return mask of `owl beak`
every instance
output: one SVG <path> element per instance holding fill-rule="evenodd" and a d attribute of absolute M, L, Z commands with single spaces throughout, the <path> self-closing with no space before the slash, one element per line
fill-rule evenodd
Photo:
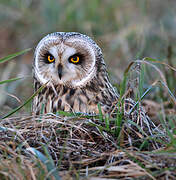
<path fill-rule="evenodd" d="M 58 75 L 61 80 L 62 77 L 62 68 L 63 68 L 61 64 L 59 64 L 58 67 Z"/>

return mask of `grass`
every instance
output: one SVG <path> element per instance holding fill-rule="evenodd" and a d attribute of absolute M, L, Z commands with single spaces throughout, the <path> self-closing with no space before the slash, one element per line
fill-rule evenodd
<path fill-rule="evenodd" d="M 42 91 L 43 88 L 45 88 L 48 82 L 46 83 L 39 88 L 33 95 L 30 96 L 32 97 L 30 97 L 21 105 L 13 110 L 3 117 L 1 118 L 3 119 L 7 118 L 17 112 L 26 105 L 33 100 L 33 99 L 38 93 Z"/>
<path fill-rule="evenodd" d="M 7 62 L 8 62 L 14 58 L 25 53 L 26 53 L 31 50 L 31 48 L 27 48 L 29 49 L 26 49 L 22 51 L 12 54 L 9 55 L 5 57 L 0 59 L 0 64 Z"/>
<path fill-rule="evenodd" d="M 2 86 L 8 93 L 21 99 L 22 103 L 14 106 L 12 101 L 7 98 L 1 106 L 0 133 L 0 171 L 1 179 L 89 179 L 94 177 L 123 179 L 127 177 L 137 179 L 176 179 L 176 94 L 175 90 L 176 68 L 175 17 L 175 1 L 164 2 L 147 0 L 125 1 L 106 1 L 92 0 L 85 2 L 78 0 L 49 1 L 45 0 L 37 2 L 31 1 L 8 1 L 0 0 L 1 42 L 0 40 L 1 54 L 8 54 L 12 51 L 17 52 L 0 60 L 0 70 L 2 78 L 0 82 L 0 93 Z M 120 99 L 116 106 L 118 115 L 112 117 L 108 115 L 103 116 L 99 105 L 99 115 L 93 115 L 60 111 L 55 114 L 44 114 L 34 117 L 29 115 L 31 102 L 36 93 L 32 94 L 31 82 L 27 81 L 24 75 L 18 75 L 24 67 L 19 67 L 23 63 L 27 68 L 31 64 L 32 54 L 29 49 L 18 52 L 19 48 L 24 50 L 25 46 L 34 47 L 39 39 L 48 33 L 55 31 L 78 31 L 93 37 L 103 50 L 107 64 L 112 72 L 111 77 L 120 94 Z M 136 102 L 128 114 L 131 114 L 143 104 L 152 120 L 142 120 L 132 121 L 128 116 L 124 118 L 123 107 L 124 99 L 130 95 Z M 15 57 L 19 60 L 11 71 L 9 67 Z M 7 105 L 14 108 L 4 114 L 3 108 Z M 21 113 L 22 109 L 28 116 Z M 19 56 L 29 51 L 25 56 Z M 143 60 L 133 60 L 134 57 Z M 31 89 L 27 95 L 28 88 Z M 18 81 L 21 77 L 23 80 Z"/>
<path fill-rule="evenodd" d="M 137 118 L 132 121 L 128 116 L 124 116 L 123 105 L 127 95 L 127 86 L 129 79 L 129 74 L 136 62 L 142 64 L 139 76 L 139 87 L 136 95 L 137 101 L 134 105 L 129 114 L 141 106 L 138 106 L 146 95 L 151 93 L 151 89 L 157 85 L 159 81 L 167 91 L 168 95 L 172 99 L 171 103 L 175 104 L 175 96 L 164 81 L 163 75 L 155 65 L 147 63 L 138 60 L 129 64 L 124 73 L 124 77 L 120 87 L 120 96 L 119 101 L 116 106 L 117 110 L 116 117 L 112 117 L 108 115 L 103 116 L 100 105 L 98 105 L 99 111 L 99 115 L 93 115 L 60 111 L 55 114 L 41 115 L 39 117 L 27 116 L 23 116 L 9 117 L 17 112 L 32 100 L 34 96 L 42 90 L 47 85 L 44 85 L 21 105 L 3 117 L 0 122 L 0 173 L 3 179 L 13 179 L 19 177 L 23 179 L 43 179 L 47 177 L 49 179 L 62 179 L 65 177 L 78 179 L 83 178 L 99 177 L 120 178 L 126 177 L 150 179 L 154 179 L 163 178 L 169 175 L 170 178 L 176 177 L 176 159 L 172 157 L 176 155 L 176 140 L 175 123 L 176 117 L 173 113 L 172 119 L 162 108 L 159 119 L 161 123 L 157 126 L 149 119 L 144 119 L 140 118 L 140 109 Z M 147 65 L 151 66 L 159 72 L 161 80 L 155 82 L 145 90 L 144 86 L 146 71 L 144 71 Z M 19 80 L 16 78 L 1 82 L 8 83 L 14 80 Z M 175 69 L 168 65 L 171 70 Z M 7 62 L 4 57 L 3 62 Z M 8 58 L 13 56 L 7 56 Z"/>

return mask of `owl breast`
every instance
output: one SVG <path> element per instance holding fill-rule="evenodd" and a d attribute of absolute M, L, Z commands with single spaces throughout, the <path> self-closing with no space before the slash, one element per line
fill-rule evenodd
<path fill-rule="evenodd" d="M 100 82 L 90 82 L 85 87 L 75 88 L 77 89 L 72 88 L 62 85 L 58 85 L 53 88 L 54 87 L 46 87 L 34 98 L 33 105 L 33 110 L 34 114 L 47 113 L 51 112 L 54 113 L 61 110 L 62 111 L 78 112 L 89 113 L 93 113 L 98 114 L 99 112 L 98 108 L 98 104 L 100 104 L 103 114 L 107 113 L 112 111 L 113 106 L 113 102 L 117 101 L 118 97 L 118 95 L 109 87 L 105 85 Z M 39 82 L 35 81 L 35 86 L 36 90 L 42 86 Z"/>

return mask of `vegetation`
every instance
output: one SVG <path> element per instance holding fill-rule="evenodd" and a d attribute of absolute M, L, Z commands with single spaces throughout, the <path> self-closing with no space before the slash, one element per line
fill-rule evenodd
<path fill-rule="evenodd" d="M 66 0 L 59 1 L 55 0 L 50 1 L 44 0 L 35 1 L 19 0 L 0 0 L 0 10 L 1 34 L 0 49 L 1 55 L 6 57 L 0 59 L 0 161 L 0 174 L 2 179 L 92 179 L 96 177 L 103 178 L 113 178 L 122 179 L 126 178 L 141 179 L 176 179 L 176 62 L 175 19 L 176 1 L 163 2 L 156 0 L 115 1 L 97 0 L 84 1 L 76 0 L 72 1 Z M 142 103 L 151 119 L 142 119 L 139 112 L 137 120 L 132 122 L 128 117 L 124 117 L 123 111 L 118 111 L 115 117 L 103 116 L 99 105 L 99 115 L 95 116 L 81 113 L 60 112 L 33 117 L 30 113 L 31 100 L 37 94 L 33 92 L 31 71 L 32 57 L 33 52 L 26 48 L 35 46 L 38 40 L 46 34 L 55 31 L 78 31 L 92 36 L 103 49 L 106 61 L 109 67 L 111 79 L 120 93 L 120 99 L 117 105 L 118 109 L 122 108 L 124 97 L 129 96 L 136 100 L 135 109 Z"/>

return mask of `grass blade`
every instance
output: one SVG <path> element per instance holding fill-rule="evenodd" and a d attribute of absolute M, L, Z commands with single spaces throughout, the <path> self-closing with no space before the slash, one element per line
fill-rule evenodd
<path fill-rule="evenodd" d="M 133 61 L 132 64 L 131 62 L 127 68 L 124 73 L 123 80 L 120 85 L 120 101 L 122 97 L 125 92 L 126 88 L 126 85 L 128 73 L 130 68 L 133 64 Z"/>
<path fill-rule="evenodd" d="M 13 79 L 3 80 L 5 81 L 0 81 L 0 86 L 2 84 L 11 82 L 16 81 L 24 78 L 11 78 Z"/>
<path fill-rule="evenodd" d="M 123 80 L 120 85 L 120 94 L 119 101 L 117 105 L 118 108 L 117 115 L 115 123 L 116 126 L 115 131 L 115 135 L 120 138 L 121 137 L 119 137 L 122 125 L 122 120 L 124 112 L 123 110 L 124 110 L 123 108 L 124 104 L 123 95 L 125 94 L 126 88 L 127 79 L 128 73 L 131 67 L 134 63 L 135 62 L 131 62 L 126 69 L 124 73 Z"/>
<path fill-rule="evenodd" d="M 103 121 L 103 114 L 101 108 L 101 106 L 98 102 L 98 104 L 97 107 L 98 105 L 99 117 L 100 121 L 104 122 Z"/>
<path fill-rule="evenodd" d="M 41 91 L 45 86 L 46 88 L 46 86 L 48 82 L 43 85 L 30 97 L 21 105 L 13 110 L 3 117 L 1 118 L 4 119 L 10 116 L 15 113 L 27 104 Z"/>
<path fill-rule="evenodd" d="M 57 111 L 57 113 L 55 114 L 60 115 L 67 116 L 68 117 L 81 116 L 81 113 L 79 113 L 75 112 L 77 113 L 65 111 Z"/>
<path fill-rule="evenodd" d="M 141 64 L 141 70 L 139 78 L 139 93 L 140 97 L 141 97 L 143 93 L 143 88 L 144 90 L 143 86 L 144 88 L 144 79 L 145 69 L 144 64 Z"/>
<path fill-rule="evenodd" d="M 57 171 L 53 161 L 51 157 L 48 157 L 48 153 L 47 156 L 44 155 L 39 151 L 34 148 L 31 147 L 26 149 L 31 152 L 33 153 L 31 154 L 33 154 L 45 164 L 49 173 L 50 173 L 56 178 L 54 179 L 61 180 L 60 176 L 59 175 L 58 171 Z"/>
<path fill-rule="evenodd" d="M 159 81 L 155 81 L 152 85 L 148 86 L 150 87 L 148 88 L 147 89 L 142 95 L 140 98 L 140 101 L 137 101 L 134 105 L 129 112 L 130 115 L 139 103 L 151 90 Z"/>
<path fill-rule="evenodd" d="M 160 81 L 160 82 L 168 91 L 171 98 L 175 104 L 176 106 L 176 98 L 167 85 L 162 81 Z"/>
<path fill-rule="evenodd" d="M 116 138 L 117 136 L 119 140 L 120 138 L 120 134 L 122 127 L 122 122 L 123 118 L 122 120 L 123 116 L 123 109 L 121 113 L 120 106 L 119 104 L 118 109 L 117 115 L 115 123 L 116 129 L 115 127 L 115 132 Z"/>
<path fill-rule="evenodd" d="M 22 51 L 12 54 L 9 55 L 5 57 L 0 59 L 0 64 L 8 61 L 14 58 L 27 52 L 31 50 L 31 48 L 27 48 L 29 49 L 26 49 Z"/>
<path fill-rule="evenodd" d="M 110 132 L 110 121 L 109 116 L 110 115 L 106 114 L 105 119 L 105 126 L 108 132 L 109 130 Z"/>
<path fill-rule="evenodd" d="M 142 60 L 151 61 L 152 62 L 161 64 L 166 66 L 176 72 L 176 68 L 173 67 L 168 64 L 157 60 L 149 57 L 146 57 Z"/>

